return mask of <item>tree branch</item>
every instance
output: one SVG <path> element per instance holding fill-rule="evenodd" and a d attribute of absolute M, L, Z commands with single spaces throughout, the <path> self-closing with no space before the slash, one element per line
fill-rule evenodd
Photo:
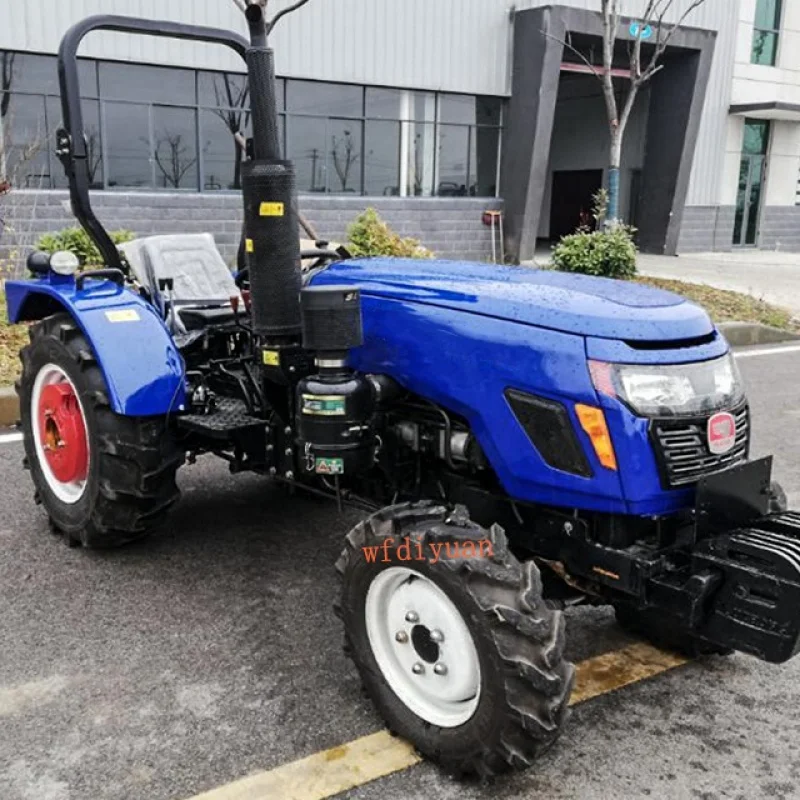
<path fill-rule="evenodd" d="M 618 0 L 602 0 L 603 30 L 603 56 L 604 72 L 602 76 L 603 91 L 610 125 L 613 131 L 618 128 L 618 108 L 613 86 L 613 80 L 611 72 L 613 64 L 613 55 L 619 21 Z"/>
<path fill-rule="evenodd" d="M 658 34 L 656 46 L 647 68 L 639 79 L 639 85 L 643 84 L 659 71 L 663 67 L 658 65 L 658 61 L 664 53 L 671 39 L 677 30 L 684 22 L 690 13 L 703 4 L 706 0 L 693 0 L 679 18 L 677 22 L 671 25 L 662 39 L 663 25 L 663 21 L 666 13 L 673 4 L 673 0 L 666 0 L 665 5 L 660 9 L 661 11 L 658 22 Z"/>
<path fill-rule="evenodd" d="M 546 37 L 558 42 L 575 54 L 582 60 L 584 64 L 588 66 L 594 75 L 598 80 L 602 81 L 602 76 L 600 72 L 598 72 L 596 66 L 591 63 L 582 53 L 565 40 L 559 38 L 543 30 L 540 32 Z"/>
<path fill-rule="evenodd" d="M 310 1 L 308 0 L 298 0 L 289 6 L 277 13 L 273 19 L 268 24 L 268 33 L 271 32 L 279 20 L 283 17 L 297 10 Z"/>

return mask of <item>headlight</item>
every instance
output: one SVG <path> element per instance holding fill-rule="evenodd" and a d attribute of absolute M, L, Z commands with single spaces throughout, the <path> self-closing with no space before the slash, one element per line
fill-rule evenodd
<path fill-rule="evenodd" d="M 737 366 L 732 356 L 728 355 L 712 361 L 679 365 L 652 366 L 616 364 L 594 361 L 588 363 L 595 388 L 600 392 L 609 396 L 619 398 L 638 414 L 644 416 L 664 416 L 695 415 L 737 405 L 744 399 L 744 392 Z"/>

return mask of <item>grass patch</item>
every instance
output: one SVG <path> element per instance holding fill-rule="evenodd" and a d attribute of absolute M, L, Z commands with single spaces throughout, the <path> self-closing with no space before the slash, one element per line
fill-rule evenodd
<path fill-rule="evenodd" d="M 637 276 L 636 282 L 676 293 L 705 308 L 715 323 L 733 321 L 760 323 L 784 330 L 795 331 L 800 330 L 800 325 L 792 322 L 792 312 L 770 304 L 749 295 L 727 290 L 718 289 L 707 285 L 690 283 L 676 280 Z"/>
<path fill-rule="evenodd" d="M 0 289 L 0 387 L 13 384 L 19 374 L 19 351 L 28 341 L 28 325 L 9 325 L 7 315 L 5 293 Z"/>

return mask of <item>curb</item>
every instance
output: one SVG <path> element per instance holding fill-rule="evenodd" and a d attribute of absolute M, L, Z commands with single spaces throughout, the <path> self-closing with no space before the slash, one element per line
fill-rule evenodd
<path fill-rule="evenodd" d="M 800 340 L 800 334 L 794 333 L 758 323 L 732 322 L 724 322 L 717 326 L 732 347 L 739 347 L 753 345 L 771 344 L 783 342 Z"/>
<path fill-rule="evenodd" d="M 0 387 L 0 427 L 11 427 L 16 425 L 20 418 L 19 407 L 19 400 L 14 387 Z"/>

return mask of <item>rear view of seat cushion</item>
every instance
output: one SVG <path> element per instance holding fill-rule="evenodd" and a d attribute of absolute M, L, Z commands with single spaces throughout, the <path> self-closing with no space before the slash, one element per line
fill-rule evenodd
<path fill-rule="evenodd" d="M 212 235 L 208 233 L 198 234 L 164 235 L 148 237 L 140 240 L 140 251 L 144 254 L 150 285 L 154 293 L 158 293 L 158 281 L 172 278 L 174 285 L 171 295 L 176 306 L 188 305 L 201 306 L 223 305 L 229 303 L 231 298 L 240 296 L 231 272 L 218 251 Z M 133 269 L 137 274 L 141 270 Z"/>

